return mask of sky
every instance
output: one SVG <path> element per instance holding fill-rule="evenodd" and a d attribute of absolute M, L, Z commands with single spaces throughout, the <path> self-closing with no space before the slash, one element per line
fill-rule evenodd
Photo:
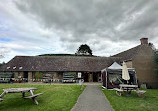
<path fill-rule="evenodd" d="M 17 55 L 32 56 L 51 53 L 52 54 L 74 54 L 77 50 L 81 44 L 85 44 L 89 45 L 92 50 L 93 55 L 102 56 L 107 56 L 113 55 L 136 46 L 140 44 L 140 39 L 144 37 L 149 39 L 149 42 L 153 43 L 156 48 L 158 48 L 158 0 L 92 0 L 0 0 L 0 62 L 7 62 Z"/>

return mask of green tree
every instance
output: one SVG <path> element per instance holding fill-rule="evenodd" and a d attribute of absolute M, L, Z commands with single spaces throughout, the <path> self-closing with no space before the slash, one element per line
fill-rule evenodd
<path fill-rule="evenodd" d="M 0 61 L 0 66 L 1 66 L 6 63 Z M 0 54 L 0 59 L 4 58 L 4 55 Z M 1 53 L 2 53 L 2 52 L 1 51 Z"/>
<path fill-rule="evenodd" d="M 0 67 L 6 63 L 4 62 L 2 63 L 0 63 Z"/>
<path fill-rule="evenodd" d="M 155 70 L 155 72 L 158 76 L 158 51 L 154 45 L 153 43 L 149 43 L 149 46 L 153 49 L 154 53 L 154 61 L 156 65 Z"/>
<path fill-rule="evenodd" d="M 88 55 L 92 56 L 92 51 L 88 45 L 86 44 L 82 44 L 82 46 L 81 44 L 79 48 L 78 48 L 76 53 L 74 54 L 79 55 Z"/>
<path fill-rule="evenodd" d="M 155 52 L 154 60 L 156 64 L 156 68 L 155 71 L 158 76 L 158 51 Z"/>
<path fill-rule="evenodd" d="M 154 51 L 155 53 L 157 50 L 153 43 L 149 43 L 149 45 Z"/>

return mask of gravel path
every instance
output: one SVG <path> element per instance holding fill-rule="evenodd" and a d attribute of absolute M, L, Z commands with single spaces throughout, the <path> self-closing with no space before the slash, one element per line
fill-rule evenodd
<path fill-rule="evenodd" d="M 77 102 L 74 107 L 73 107 L 71 111 L 114 111 L 107 99 L 103 93 L 101 89 L 98 85 L 88 85 L 83 92 L 79 97 Z"/>

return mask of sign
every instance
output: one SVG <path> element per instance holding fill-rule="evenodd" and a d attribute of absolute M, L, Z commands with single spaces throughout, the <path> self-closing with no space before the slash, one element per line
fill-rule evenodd
<path fill-rule="evenodd" d="M 81 78 L 81 72 L 78 72 L 78 78 Z"/>

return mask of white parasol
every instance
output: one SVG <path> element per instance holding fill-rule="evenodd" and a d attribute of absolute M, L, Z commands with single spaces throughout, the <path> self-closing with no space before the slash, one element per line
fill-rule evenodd
<path fill-rule="evenodd" d="M 123 66 L 122 73 L 122 77 L 125 81 L 126 79 L 128 84 L 128 80 L 130 80 L 130 78 L 128 70 L 125 62 L 123 60 Z"/>

